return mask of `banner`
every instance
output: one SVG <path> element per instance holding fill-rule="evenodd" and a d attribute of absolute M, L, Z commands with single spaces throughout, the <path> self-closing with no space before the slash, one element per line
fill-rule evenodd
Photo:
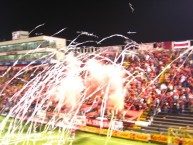
<path fill-rule="evenodd" d="M 112 136 L 117 137 L 128 139 L 137 140 L 147 142 L 150 140 L 150 134 L 139 133 L 137 132 L 133 132 L 127 131 L 129 132 L 121 131 L 112 131 L 111 129 L 112 133 Z M 94 127 L 86 126 L 83 127 L 81 126 L 80 125 L 79 130 L 89 132 L 106 135 L 108 134 L 110 130 L 107 129 L 102 129 Z"/>
<path fill-rule="evenodd" d="M 90 118 L 86 119 L 86 125 L 94 126 L 104 128 L 109 128 L 110 123 L 111 122 L 107 120 L 103 120 L 89 119 Z"/>
<path fill-rule="evenodd" d="M 190 47 L 190 41 L 186 40 L 188 41 L 174 41 L 173 43 L 173 47 L 174 49 L 179 48 L 186 48 Z"/>
<path fill-rule="evenodd" d="M 156 134 L 151 134 L 151 140 L 156 142 L 167 143 L 168 141 L 168 136 L 164 135 Z"/>

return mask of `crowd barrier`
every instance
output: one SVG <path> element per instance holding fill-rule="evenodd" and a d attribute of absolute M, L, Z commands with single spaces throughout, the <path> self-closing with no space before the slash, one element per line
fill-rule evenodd
<path fill-rule="evenodd" d="M 149 134 L 135 132 L 129 131 L 114 131 L 113 129 L 112 134 L 113 137 L 118 137 L 128 139 L 142 141 L 147 142 L 151 140 L 152 141 L 160 142 L 161 143 L 167 143 L 167 138 L 168 140 L 167 136 L 163 135 Z M 97 127 L 87 126 L 79 126 L 79 130 L 88 132 L 95 133 L 99 134 L 108 135 L 108 129 L 96 128 Z"/>
<path fill-rule="evenodd" d="M 117 137 L 122 138 L 134 140 L 147 142 L 152 141 L 166 144 L 171 145 L 178 145 L 179 141 L 179 137 L 171 137 L 166 135 L 156 134 L 151 134 L 141 133 L 130 131 L 116 131 L 112 130 L 111 134 L 113 137 Z M 79 126 L 79 130 L 88 132 L 93 133 L 101 134 L 104 135 L 108 135 L 108 133 L 110 133 L 108 129 L 100 128 L 89 126 Z M 185 138 L 184 139 L 183 145 L 193 145 L 193 139 Z"/>

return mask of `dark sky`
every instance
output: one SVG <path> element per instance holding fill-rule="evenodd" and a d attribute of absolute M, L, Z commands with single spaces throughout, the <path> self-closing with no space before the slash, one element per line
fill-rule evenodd
<path fill-rule="evenodd" d="M 105 37 L 115 34 L 121 34 L 130 38 L 138 42 L 171 41 L 169 40 L 182 40 L 193 39 L 193 0 L 67 0 L 63 1 L 55 0 L 43 1 L 29 0 L 23 1 L 17 0 L 8 1 L 10 0 L 5 0 L 0 2 L 0 38 L 8 40 L 11 39 L 11 32 L 14 31 L 21 30 L 30 31 L 39 25 L 45 23 L 45 25 L 35 30 L 31 35 L 32 37 L 37 33 L 42 33 L 45 35 L 52 35 L 64 28 L 68 29 L 55 36 L 70 39 L 68 40 L 74 39 L 77 35 L 76 31 L 86 31 L 99 36 L 99 40 Z M 103 43 L 122 43 L 123 39 L 119 37 L 115 37 Z M 129 31 L 137 33 L 134 34 L 128 34 Z M 84 39 L 91 39 L 89 38 L 81 38 Z M 134 10 L 132 13 L 132 7 Z"/>

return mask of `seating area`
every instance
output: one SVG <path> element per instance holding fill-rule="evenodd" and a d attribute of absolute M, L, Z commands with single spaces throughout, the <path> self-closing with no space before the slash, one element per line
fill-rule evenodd
<path fill-rule="evenodd" d="M 193 119 L 193 115 L 192 112 L 188 112 L 188 111 L 178 115 L 180 114 L 169 114 L 162 112 L 154 116 L 153 120 L 152 121 L 150 126 L 145 127 L 141 127 L 140 131 L 144 133 L 148 133 L 159 134 L 168 135 L 168 129 L 171 128 L 176 128 L 180 129 L 187 128 L 192 130 L 193 129 L 193 125 L 192 123 Z M 191 136 L 193 135 L 192 133 Z M 185 135 L 184 137 L 186 137 Z M 149 120 L 149 117 L 148 118 Z"/>
<path fill-rule="evenodd" d="M 134 114 L 141 111 L 148 109 L 149 117 L 153 118 L 152 125 L 148 128 L 142 128 L 141 131 L 148 132 L 152 127 L 157 134 L 161 132 L 166 133 L 169 126 L 174 125 L 187 126 L 193 127 L 190 123 L 193 119 L 193 54 L 190 52 L 181 57 L 182 50 L 157 50 L 156 49 L 149 51 L 142 51 L 136 50 L 136 56 L 128 57 L 127 62 L 129 65 L 125 68 L 126 72 L 123 78 L 123 84 L 121 84 L 126 91 L 124 98 L 124 107 L 122 110 L 118 110 L 107 103 L 104 115 L 109 119 L 114 116 L 116 120 L 124 121 L 133 120 L 137 120 L 138 116 Z M 30 81 L 41 73 L 40 77 L 43 79 L 45 69 L 41 66 L 34 66 L 17 76 L 14 76 L 22 69 L 17 69 L 17 67 L 8 69 L 0 69 L 0 89 L 2 90 L 0 94 L 0 109 L 4 112 L 9 112 L 10 109 L 19 102 L 24 94 L 23 90 L 17 97 L 13 96 L 24 86 Z M 101 111 L 101 105 L 104 100 L 103 94 L 101 94 L 92 96 L 84 101 L 84 102 L 81 106 L 78 114 L 87 116 L 88 117 L 100 117 Z M 60 102 L 52 100 L 46 100 L 42 106 L 48 112 L 54 112 Z M 34 98 L 28 110 L 28 115 L 31 115 L 34 110 L 33 108 L 39 100 Z M 41 90 L 42 96 L 44 96 L 50 87 L 48 85 Z M 64 105 L 59 110 L 59 112 L 66 112 L 67 110 Z M 185 122 L 178 122 L 176 121 L 181 118 Z M 187 111 L 189 114 L 185 115 Z M 108 66 L 109 64 L 103 64 Z M 131 113 L 132 110 L 135 113 Z M 170 124 L 166 122 L 172 122 Z M 161 130 L 157 128 L 163 128 Z M 184 120 L 187 118 L 187 121 Z"/>

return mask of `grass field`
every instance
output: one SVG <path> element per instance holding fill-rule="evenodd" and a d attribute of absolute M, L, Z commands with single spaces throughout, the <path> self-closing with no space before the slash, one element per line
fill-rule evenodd
<path fill-rule="evenodd" d="M 93 134 L 81 132 L 79 133 L 78 133 L 76 138 L 73 142 L 73 145 L 106 145 L 104 144 L 111 145 L 148 145 L 146 144 L 151 145 L 159 145 L 155 143 L 151 143 L 139 142 L 125 139 L 110 137 L 112 138 L 107 138 L 106 136 L 96 135 L 98 134 Z"/>
<path fill-rule="evenodd" d="M 65 141 L 61 139 L 61 135 L 60 135 L 56 133 L 40 133 L 35 133 L 30 135 L 29 138 L 26 138 L 26 135 L 21 135 L 16 137 L 16 136 L 12 138 L 13 140 L 8 144 L 13 145 L 17 144 L 20 145 L 158 145 L 160 144 L 153 143 L 149 143 L 134 141 L 125 139 L 110 137 L 112 138 L 108 138 L 105 136 L 94 134 L 82 132 L 78 132 L 76 135 L 75 140 L 73 140 L 67 137 L 67 138 Z M 0 142 L 2 143 L 0 144 L 4 143 L 7 145 L 6 142 L 6 140 Z M 23 138 L 24 136 L 24 140 Z"/>
<path fill-rule="evenodd" d="M 0 145 L 160 145 L 155 143 L 151 143 L 139 142 L 125 139 L 110 137 L 112 138 L 107 138 L 107 136 L 96 134 L 89 133 L 80 131 L 77 131 L 76 136 L 74 140 L 72 140 L 70 136 L 65 134 L 64 133 L 57 130 L 53 131 L 46 131 L 40 132 L 28 133 L 24 132 L 19 134 L 20 133 L 9 134 L 11 135 L 5 136 L 7 132 L 2 132 L 0 135 Z M 2 122 L 3 117 L 1 117 L 0 120 Z M 8 125 L 6 127 L 8 130 Z"/>

